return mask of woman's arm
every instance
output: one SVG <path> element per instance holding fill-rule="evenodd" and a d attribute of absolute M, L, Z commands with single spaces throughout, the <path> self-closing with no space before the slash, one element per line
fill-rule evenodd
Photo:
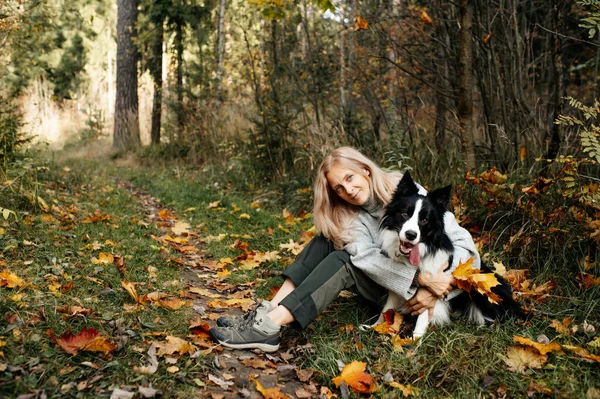
<path fill-rule="evenodd" d="M 377 239 L 374 239 L 370 230 L 365 223 L 369 224 L 375 233 L 378 231 L 378 220 L 365 215 L 361 215 L 353 222 L 352 231 L 353 242 L 346 245 L 345 250 L 350 254 L 352 264 L 364 272 L 367 276 L 380 285 L 394 292 L 407 300 L 411 298 L 416 292 L 417 287 L 412 284 L 417 270 L 416 267 L 394 261 L 382 253 Z"/>

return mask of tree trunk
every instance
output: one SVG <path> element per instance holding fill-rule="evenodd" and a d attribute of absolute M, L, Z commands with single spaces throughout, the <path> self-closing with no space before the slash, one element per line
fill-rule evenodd
<path fill-rule="evenodd" d="M 460 33 L 459 40 L 460 44 L 459 63 L 459 84 L 458 113 L 460 126 L 461 140 L 461 148 L 463 155 L 466 159 L 466 165 L 468 169 L 474 169 L 476 165 L 474 146 L 473 119 L 473 67 L 472 44 L 473 36 L 472 32 L 473 6 L 472 0 L 460 0 Z"/>
<path fill-rule="evenodd" d="M 137 85 L 137 65 L 138 53 L 134 41 L 136 34 L 135 24 L 137 17 L 137 7 L 136 0 L 117 0 L 118 13 L 117 30 L 117 86 L 115 106 L 113 148 L 117 150 L 129 150 L 140 146 L 140 136 L 138 102 Z"/>
<path fill-rule="evenodd" d="M 163 52 L 164 29 L 162 20 L 156 22 L 156 30 L 155 35 L 152 40 L 152 54 L 149 67 L 151 76 L 152 76 L 154 87 L 153 103 L 151 123 L 151 144 L 160 144 L 161 130 L 162 100 L 162 89 L 163 83 L 162 74 Z"/>
<path fill-rule="evenodd" d="M 218 27 L 217 34 L 217 58 L 216 73 L 216 85 L 215 96 L 218 100 L 222 101 L 222 84 L 224 52 L 225 34 L 224 23 L 225 19 L 226 5 L 226 0 L 220 0 L 220 6 Z"/>
<path fill-rule="evenodd" d="M 553 100 L 554 100 L 553 121 L 555 121 L 562 114 L 564 90 L 564 75 L 562 57 L 562 46 L 560 34 L 560 29 L 564 22 L 566 13 L 565 8 L 561 0 L 554 0 L 551 11 L 553 15 L 554 27 L 553 25 L 552 52 L 552 68 L 554 77 L 553 81 L 555 85 Z M 549 143 L 546 159 L 554 159 L 558 154 L 561 142 L 561 126 L 553 122 L 551 135 L 547 140 Z"/>
<path fill-rule="evenodd" d="M 177 98 L 176 109 L 177 123 L 179 127 L 179 130 L 177 134 L 179 138 L 182 138 L 184 124 L 183 101 L 183 53 L 184 49 L 183 40 L 183 28 L 184 22 L 180 20 L 176 23 L 175 37 L 174 41 L 176 52 L 177 61 L 176 70 L 176 94 Z"/>

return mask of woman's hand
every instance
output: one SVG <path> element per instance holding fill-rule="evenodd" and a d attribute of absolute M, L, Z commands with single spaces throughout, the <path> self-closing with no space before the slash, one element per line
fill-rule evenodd
<path fill-rule="evenodd" d="M 430 321 L 433 315 L 433 311 L 435 304 L 437 300 L 436 296 L 430 291 L 426 288 L 419 288 L 416 293 L 414 297 L 409 300 L 406 305 L 408 309 L 412 315 L 417 315 L 422 313 L 426 310 L 429 310 L 428 316 Z"/>
<path fill-rule="evenodd" d="M 427 272 L 420 273 L 418 278 L 420 286 L 425 287 L 434 295 L 440 298 L 444 298 L 452 290 L 454 282 L 453 276 L 445 274 L 443 270 L 441 270 L 435 274 Z"/>

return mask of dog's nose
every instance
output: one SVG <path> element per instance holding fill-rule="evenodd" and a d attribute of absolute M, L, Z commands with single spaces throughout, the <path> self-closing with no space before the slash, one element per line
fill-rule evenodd
<path fill-rule="evenodd" d="M 406 238 L 411 241 L 415 239 L 417 237 L 417 233 L 415 231 L 409 230 L 405 232 L 405 234 Z"/>

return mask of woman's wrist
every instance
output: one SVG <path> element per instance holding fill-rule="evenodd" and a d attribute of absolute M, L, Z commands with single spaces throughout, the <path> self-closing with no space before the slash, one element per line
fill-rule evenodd
<path fill-rule="evenodd" d="M 418 283 L 417 287 L 426 287 L 428 286 L 430 281 L 431 273 L 427 272 L 420 272 L 422 273 L 417 272 L 417 283 Z"/>

